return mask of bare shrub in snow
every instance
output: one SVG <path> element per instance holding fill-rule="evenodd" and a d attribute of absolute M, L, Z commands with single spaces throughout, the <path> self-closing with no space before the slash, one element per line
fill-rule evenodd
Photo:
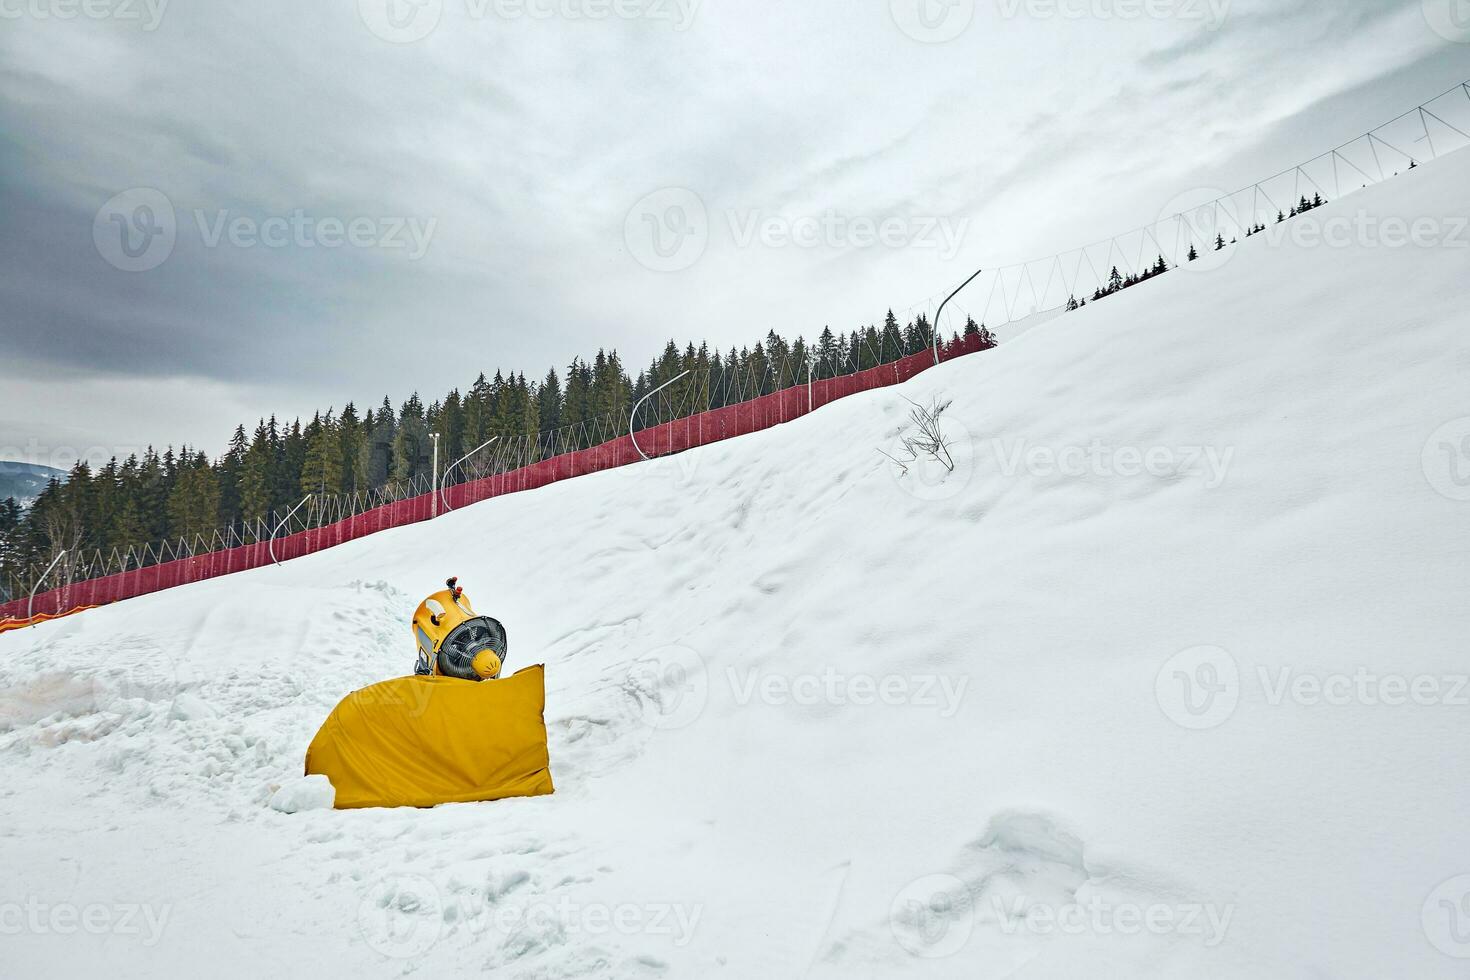
<path fill-rule="evenodd" d="M 942 415 L 952 404 L 951 400 L 931 399 L 927 406 L 906 398 L 912 408 L 909 418 L 915 432 L 901 437 L 898 457 L 880 449 L 879 452 L 898 466 L 900 476 L 907 475 L 910 465 L 927 457 L 944 466 L 947 472 L 953 472 L 955 467 L 950 438 L 942 429 L 940 421 Z"/>

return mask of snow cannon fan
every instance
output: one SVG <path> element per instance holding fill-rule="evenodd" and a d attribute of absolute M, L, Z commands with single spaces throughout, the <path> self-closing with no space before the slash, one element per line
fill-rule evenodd
<path fill-rule="evenodd" d="M 456 576 L 446 580 L 446 589 L 427 597 L 414 612 L 412 627 L 418 654 L 415 675 L 450 677 L 477 682 L 498 679 L 501 675 L 508 648 L 506 630 L 498 620 L 475 613 Z"/>

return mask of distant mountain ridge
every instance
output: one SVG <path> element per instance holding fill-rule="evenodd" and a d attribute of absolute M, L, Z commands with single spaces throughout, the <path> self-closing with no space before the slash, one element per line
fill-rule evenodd
<path fill-rule="evenodd" d="M 52 478 L 66 479 L 66 471 L 43 465 L 9 461 L 0 461 L 0 501 L 13 496 L 22 507 L 28 506 L 40 493 Z"/>

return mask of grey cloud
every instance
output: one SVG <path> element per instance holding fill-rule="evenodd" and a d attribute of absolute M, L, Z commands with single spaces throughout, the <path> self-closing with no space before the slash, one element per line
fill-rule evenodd
<path fill-rule="evenodd" d="M 1372 2 L 1328 10 L 1315 4 L 1245 3 L 1213 38 L 1061 49 L 1055 25 L 1011 23 L 1003 35 L 977 29 L 949 47 L 918 46 L 895 30 L 882 4 L 861 18 L 842 0 L 705 5 L 687 34 L 644 23 L 468 22 L 453 2 L 439 31 L 417 45 L 389 46 L 368 34 L 352 1 L 323 6 L 265 0 L 246 6 L 174 0 L 155 34 L 108 24 L 7 22 L 0 47 L 0 300 L 1 384 L 21 370 L 54 376 L 59 397 L 88 398 L 83 376 L 151 382 L 183 378 L 328 402 L 441 391 L 498 367 L 536 374 L 605 345 L 621 347 L 631 365 L 654 355 L 669 334 L 748 344 L 773 327 L 787 332 L 864 321 L 943 286 L 954 269 L 910 266 L 880 250 L 803 254 L 715 249 L 688 275 L 653 275 L 626 256 L 622 232 L 629 207 L 665 185 L 692 186 L 711 206 L 977 216 L 1028 193 L 1032 226 L 986 227 L 979 248 L 1014 262 L 1010 243 L 1023 236 L 1065 247 L 1102 214 L 1149 212 L 1158 182 L 1190 161 L 1142 159 L 1158 125 L 1193 132 L 1226 81 L 1252 71 L 1255 86 L 1290 84 L 1289 56 L 1318 31 L 1361 37 L 1401 4 Z M 193 213 L 266 219 L 299 209 L 317 217 L 398 216 L 438 222 L 423 260 L 375 249 L 205 248 Z M 161 189 L 179 209 L 179 243 L 166 263 L 144 274 L 116 271 L 92 245 L 92 218 L 111 195 L 138 186 Z M 1101 175 L 1116 200 L 1062 200 L 1051 192 Z M 432 354 L 446 338 L 456 345 L 453 365 Z"/>

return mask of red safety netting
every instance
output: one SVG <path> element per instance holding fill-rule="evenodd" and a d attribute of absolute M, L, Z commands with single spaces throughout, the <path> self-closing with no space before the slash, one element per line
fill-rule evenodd
<path fill-rule="evenodd" d="M 636 449 L 630 436 L 445 489 L 445 501 L 453 508 L 640 461 L 639 448 L 650 457 L 666 455 L 759 431 L 803 416 L 842 397 L 906 381 L 935 364 L 933 354 L 927 351 L 853 374 L 813 382 L 638 431 Z M 34 621 L 271 564 L 271 545 L 265 542 L 202 554 L 74 583 L 35 596 L 31 612 L 28 598 L 0 604 L 0 618 L 11 628 Z M 438 511 L 433 492 L 379 507 L 320 528 L 293 533 L 274 541 L 275 560 L 284 561 L 312 554 L 374 533 L 431 519 Z M 942 354 L 943 361 L 979 350 L 979 338 L 972 335 Z"/>

